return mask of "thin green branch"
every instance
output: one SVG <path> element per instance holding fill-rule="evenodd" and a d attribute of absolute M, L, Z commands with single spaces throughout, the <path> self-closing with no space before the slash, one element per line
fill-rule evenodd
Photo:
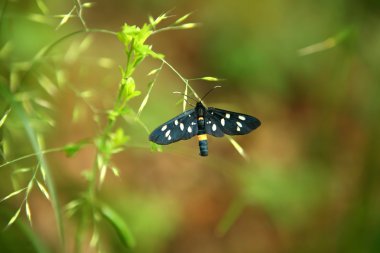
<path fill-rule="evenodd" d="M 140 116 L 148 101 L 150 94 L 152 91 L 154 84 L 155 84 L 158 77 L 161 71 L 164 64 L 163 61 L 161 65 L 158 69 L 155 70 L 157 71 L 153 80 L 150 84 L 146 95 L 141 104 L 138 110 L 136 118 L 138 119 Z"/>
<path fill-rule="evenodd" d="M 3 20 L 5 11 L 8 5 L 9 0 L 5 0 L 3 3 L 3 5 L 0 12 L 0 24 L 3 24 Z M 1 28 L 0 26 L 0 30 L 2 30 Z"/>
<path fill-rule="evenodd" d="M 85 30 L 88 31 L 88 27 L 83 17 L 83 6 L 81 2 L 81 0 L 74 0 L 75 5 L 76 3 L 77 9 L 76 7 L 78 17 L 80 20 Z"/>
<path fill-rule="evenodd" d="M 191 29 L 200 26 L 200 24 L 196 23 L 186 23 L 188 24 L 179 25 L 175 25 L 162 28 L 156 30 L 152 32 L 152 35 L 158 34 L 158 33 L 166 31 L 180 30 Z"/>
<path fill-rule="evenodd" d="M 199 97 L 198 95 L 195 91 L 189 84 L 188 79 L 184 78 L 175 68 L 164 59 L 162 59 L 162 62 L 170 68 L 184 83 L 187 88 L 188 86 L 188 88 L 194 95 L 197 99 L 200 99 L 200 95 Z"/>
<path fill-rule="evenodd" d="M 9 161 L 6 162 L 0 165 L 0 168 L 4 167 L 11 164 L 18 162 L 25 159 L 33 157 L 37 157 L 37 156 L 46 154 L 50 153 L 63 151 L 66 148 L 62 147 L 56 147 L 58 148 L 53 148 L 41 151 L 40 153 L 34 153 L 22 156 L 13 160 Z"/>
<path fill-rule="evenodd" d="M 42 58 L 46 56 L 53 49 L 67 39 L 72 37 L 78 34 L 87 33 L 103 33 L 112 35 L 116 36 L 118 34 L 115 32 L 103 29 L 84 29 L 76 31 L 75 31 L 65 35 L 40 50 L 34 57 L 31 61 L 30 67 L 29 68 L 24 74 L 20 82 L 22 83 L 25 79 L 27 75 L 31 72 L 33 68 L 35 68 Z"/>
<path fill-rule="evenodd" d="M 50 193 L 52 206 L 57 224 L 59 237 L 61 245 L 62 252 L 65 252 L 65 239 L 63 219 L 61 213 L 61 211 L 56 191 L 53 179 L 44 156 L 41 153 L 40 145 L 37 140 L 36 134 L 34 130 L 31 126 L 29 121 L 27 120 L 24 112 L 19 104 L 15 103 L 14 106 L 15 110 L 23 125 L 28 136 L 30 142 L 33 148 L 36 152 L 38 160 L 41 165 L 41 170 L 43 170 L 45 175 L 45 181 Z"/>

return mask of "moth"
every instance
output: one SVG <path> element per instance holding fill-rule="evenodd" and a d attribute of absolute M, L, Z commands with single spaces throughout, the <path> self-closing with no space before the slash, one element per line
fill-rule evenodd
<path fill-rule="evenodd" d="M 195 107 L 184 112 L 172 119 L 164 123 L 155 129 L 149 136 L 149 140 L 160 145 L 167 145 L 182 140 L 187 140 L 197 135 L 199 142 L 200 156 L 208 156 L 208 146 L 207 135 L 211 135 L 215 137 L 223 137 L 224 134 L 231 135 L 244 135 L 259 127 L 261 124 L 260 120 L 250 115 L 225 110 L 211 107 L 205 107 L 202 102 L 202 99 L 196 103 Z"/>

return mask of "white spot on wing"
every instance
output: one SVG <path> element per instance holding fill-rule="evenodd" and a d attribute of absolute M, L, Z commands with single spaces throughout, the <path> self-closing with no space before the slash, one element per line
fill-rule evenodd
<path fill-rule="evenodd" d="M 225 119 L 223 117 L 221 120 L 221 125 L 224 126 L 225 124 Z"/>
<path fill-rule="evenodd" d="M 217 127 L 216 124 L 213 124 L 212 127 L 212 131 L 216 131 Z"/>
<path fill-rule="evenodd" d="M 168 137 L 170 134 L 171 130 L 169 130 L 165 133 L 165 137 Z"/>
<path fill-rule="evenodd" d="M 169 142 L 171 140 L 171 136 L 169 134 L 168 138 Z"/>
<path fill-rule="evenodd" d="M 192 132 L 192 128 L 189 126 L 187 129 L 187 130 L 190 134 Z"/>
<path fill-rule="evenodd" d="M 194 122 L 192 122 L 191 125 L 196 125 L 196 123 Z"/>
<path fill-rule="evenodd" d="M 182 132 L 184 129 L 184 124 L 182 123 L 180 123 L 180 128 Z"/>
<path fill-rule="evenodd" d="M 239 115 L 238 118 L 243 121 L 246 119 L 245 116 Z"/>
<path fill-rule="evenodd" d="M 167 125 L 164 125 L 161 129 L 161 131 L 165 131 L 167 129 Z"/>
<path fill-rule="evenodd" d="M 236 124 L 240 127 L 242 127 L 242 124 L 241 123 L 237 121 Z"/>
<path fill-rule="evenodd" d="M 230 118 L 230 114 L 228 113 L 227 112 L 225 116 L 228 120 Z"/>
<path fill-rule="evenodd" d="M 236 130 L 239 132 L 240 132 L 240 127 L 238 126 Z"/>
<path fill-rule="evenodd" d="M 175 120 L 175 125 L 177 126 L 179 124 L 178 120 Z"/>

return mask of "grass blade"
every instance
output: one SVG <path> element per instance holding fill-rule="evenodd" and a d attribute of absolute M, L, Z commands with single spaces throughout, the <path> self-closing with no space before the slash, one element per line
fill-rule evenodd
<path fill-rule="evenodd" d="M 27 189 L 25 188 L 21 188 L 23 189 L 20 189 L 9 194 L 7 196 L 0 200 L 0 203 L 12 197 L 17 195 Z"/>
<path fill-rule="evenodd" d="M 30 223 L 30 225 L 32 225 L 32 221 L 30 207 L 28 202 L 26 202 L 25 205 L 25 209 L 26 215 Z"/>
<path fill-rule="evenodd" d="M 41 172 L 45 175 L 47 187 L 50 193 L 51 201 L 55 217 L 57 223 L 58 233 L 61 243 L 63 249 L 65 247 L 64 228 L 60 207 L 55 189 L 55 185 L 46 161 L 43 155 L 43 152 L 40 147 L 37 140 L 37 136 L 34 130 L 31 126 L 26 116 L 24 111 L 21 106 L 17 103 L 15 103 L 14 106 L 16 112 L 22 123 L 24 127 L 30 142 L 37 156 L 38 161 L 41 166 Z"/>
<path fill-rule="evenodd" d="M 227 136 L 227 137 L 230 142 L 241 156 L 247 161 L 249 161 L 249 157 L 246 154 L 244 150 L 239 143 L 234 140 L 231 136 Z"/>
<path fill-rule="evenodd" d="M 4 114 L 0 120 L 0 129 L 2 126 L 5 122 L 11 110 L 11 108 L 9 108 Z"/>
<path fill-rule="evenodd" d="M 188 13 L 185 15 L 181 17 L 174 22 L 174 24 L 179 24 L 185 21 L 192 13 L 190 13 L 192 12 Z"/>
<path fill-rule="evenodd" d="M 73 16 L 72 14 L 76 8 L 76 6 L 74 6 L 69 13 L 68 13 L 64 15 L 63 16 L 60 23 L 59 24 L 56 28 L 56 30 L 57 30 L 66 23 L 67 23 L 67 22 L 71 16 L 72 18 Z"/>
<path fill-rule="evenodd" d="M 42 0 L 36 0 L 37 5 L 43 14 L 48 14 L 49 11 L 47 6 L 45 2 Z"/>
<path fill-rule="evenodd" d="M 103 204 L 101 207 L 100 211 L 102 215 L 109 223 L 114 229 L 124 246 L 128 248 L 133 248 L 135 245 L 135 239 L 126 223 L 125 222 L 114 210 L 107 206 Z"/>
<path fill-rule="evenodd" d="M 37 184 L 39 188 L 44 195 L 49 201 L 50 199 L 50 198 L 49 194 L 43 184 L 41 184 L 37 179 L 36 182 L 37 180 Z"/>
<path fill-rule="evenodd" d="M 154 81 L 149 84 L 149 88 L 147 93 L 140 106 L 137 113 L 137 117 L 140 117 L 142 111 L 145 107 L 147 103 L 151 92 L 155 82 Z"/>
<path fill-rule="evenodd" d="M 21 210 L 21 209 L 20 207 L 17 211 L 12 217 L 9 221 L 6 227 L 7 228 L 13 224 L 15 222 L 19 215 Z"/>
<path fill-rule="evenodd" d="M 218 225 L 216 229 L 216 234 L 221 237 L 225 235 L 240 216 L 245 206 L 243 201 L 239 199 L 238 199 L 234 201 L 233 202 L 227 210 L 222 219 L 220 220 Z"/>

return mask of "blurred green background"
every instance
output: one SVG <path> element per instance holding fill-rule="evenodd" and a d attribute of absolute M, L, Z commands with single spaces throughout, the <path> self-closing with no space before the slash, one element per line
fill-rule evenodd
<path fill-rule="evenodd" d="M 195 139 L 164 147 L 163 153 L 149 151 L 148 135 L 139 125 L 132 123 L 123 126 L 131 139 L 131 146 L 114 157 L 114 162 L 120 169 L 120 178 L 108 174 L 101 192 L 101 198 L 120 213 L 137 239 L 134 252 L 228 253 L 281 252 L 380 252 L 380 101 L 380 0 L 265 1 L 236 0 L 180 1 L 169 0 L 103 1 L 99 0 L 83 14 L 89 27 L 119 31 L 124 23 L 142 25 L 150 15 L 157 16 L 166 11 L 178 17 L 192 11 L 189 21 L 202 23 L 200 28 L 156 34 L 149 42 L 185 77 L 217 76 L 224 79 L 222 87 L 206 97 L 207 105 L 254 115 L 262 121 L 262 126 L 251 134 L 235 138 L 245 150 L 250 160 L 246 162 L 226 139 L 209 138 L 209 158 L 198 157 L 198 145 Z M 46 1 L 48 19 L 41 18 L 41 1 L 2 1 L 0 66 L 1 85 L 18 85 L 21 96 L 27 94 L 36 99 L 41 97 L 50 102 L 49 106 L 42 106 L 41 115 L 32 114 L 32 124 L 45 138 L 45 148 L 57 147 L 95 135 L 98 130 L 92 120 L 93 114 L 84 100 L 78 98 L 76 92 L 88 91 L 92 94 L 86 101 L 99 110 L 107 110 L 112 106 L 120 79 L 119 65 L 125 65 L 124 46 L 113 36 L 106 34 L 79 35 L 69 38 L 53 49 L 49 55 L 58 65 L 40 66 L 25 78 L 17 75 L 25 61 L 30 61 L 43 46 L 81 27 L 78 19 L 71 19 L 57 30 L 60 19 L 53 16 L 68 13 L 73 5 L 72 1 Z M 32 192 L 30 204 L 34 225 L 30 227 L 24 216 L 9 229 L 0 232 L 0 252 L 55 252 L 59 248 L 53 212 L 50 204 L 39 192 Z M 86 147 L 74 157 L 68 158 L 61 152 L 46 155 L 56 184 L 60 205 L 66 204 L 86 187 L 82 171 L 92 167 L 94 150 Z M 183 83 L 169 68 L 163 68 L 141 117 L 150 130 L 181 112 L 180 98 L 172 91 L 184 91 Z M 5 130 L 1 132 L 7 143 L 5 150 L 7 161 L 33 152 L 15 115 L 10 114 Z M 136 74 L 137 89 L 146 94 L 149 79 L 146 75 L 149 70 L 160 65 L 157 61 L 147 60 Z M 33 81 L 34 73 L 53 73 L 52 83 L 56 91 L 52 99 Z M 0 226 L 4 227 L 23 199 L 15 198 L 0 204 Z M 126 252 L 110 228 L 104 227 L 104 252 Z M 12 191 L 11 166 L 0 167 L 1 182 L 0 187 L 1 198 Z M 64 218 L 68 248 L 71 253 L 77 220 Z M 215 84 L 193 80 L 191 85 L 202 95 Z M 132 107 L 137 110 L 144 96 L 132 101 Z M 25 160 L 16 167 L 27 166 L 34 161 Z M 86 247 L 85 252 L 96 252 Z"/>

